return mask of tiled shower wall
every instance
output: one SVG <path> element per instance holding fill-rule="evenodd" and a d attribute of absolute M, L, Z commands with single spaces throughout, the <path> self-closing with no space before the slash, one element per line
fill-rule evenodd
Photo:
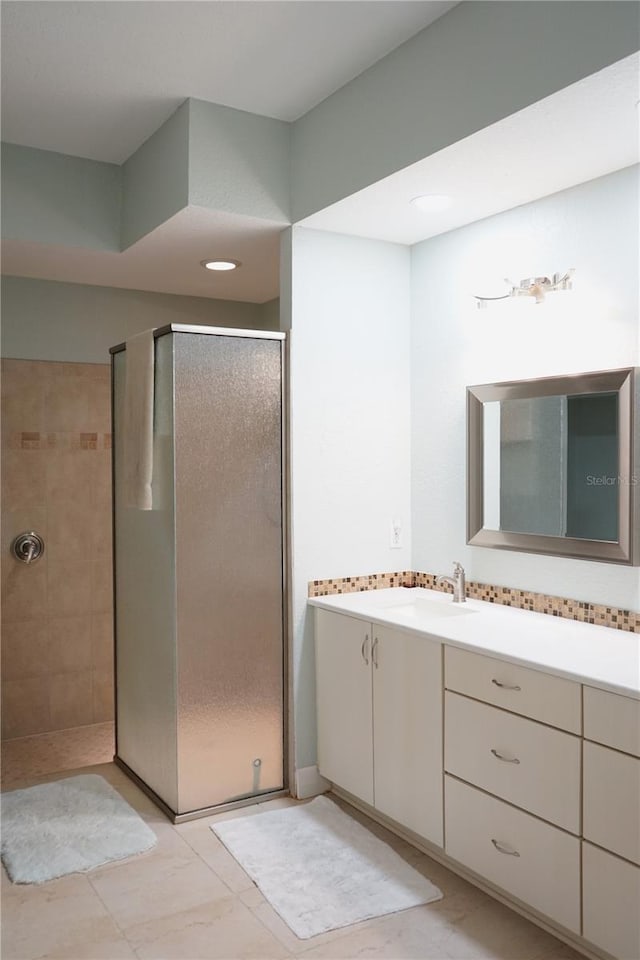
<path fill-rule="evenodd" d="M 110 372 L 109 365 L 2 360 L 2 737 L 10 738 L 111 720 L 113 716 L 113 648 L 112 625 Z M 10 544 L 16 533 L 35 529 L 45 540 L 45 553 L 39 561 L 27 566 L 10 556 Z"/>

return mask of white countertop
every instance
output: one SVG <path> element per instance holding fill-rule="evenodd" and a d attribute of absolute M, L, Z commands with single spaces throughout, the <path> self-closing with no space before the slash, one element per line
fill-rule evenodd
<path fill-rule="evenodd" d="M 400 587 L 313 598 L 307 602 L 312 606 L 436 638 L 451 645 L 518 663 L 582 683 L 640 699 L 640 635 L 628 632 L 476 600 L 467 600 L 464 604 L 454 605 L 450 594 L 419 588 Z"/>

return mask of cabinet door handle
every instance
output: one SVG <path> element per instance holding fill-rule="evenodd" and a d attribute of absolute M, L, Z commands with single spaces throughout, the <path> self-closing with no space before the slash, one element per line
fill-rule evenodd
<path fill-rule="evenodd" d="M 361 648 L 361 654 L 364 661 L 367 666 L 369 665 L 369 661 L 367 653 L 367 645 L 369 640 L 369 636 L 367 632 L 364 638 Z"/>
<path fill-rule="evenodd" d="M 520 853 L 516 850 L 507 848 L 507 846 L 496 839 L 492 838 L 491 841 L 494 846 L 496 850 L 503 854 L 518 857 L 520 857 Z"/>
<path fill-rule="evenodd" d="M 499 688 L 514 691 L 521 691 L 521 687 L 517 685 L 509 685 L 494 678 L 490 681 Z"/>
<path fill-rule="evenodd" d="M 377 655 L 377 650 L 379 641 L 377 637 L 376 637 L 373 642 L 371 654 L 373 663 L 375 668 L 378 669 L 379 665 Z"/>
<path fill-rule="evenodd" d="M 520 764 L 520 760 L 517 758 L 509 758 L 502 755 L 497 751 L 493 747 L 490 751 L 493 756 L 501 761 L 509 763 Z"/>

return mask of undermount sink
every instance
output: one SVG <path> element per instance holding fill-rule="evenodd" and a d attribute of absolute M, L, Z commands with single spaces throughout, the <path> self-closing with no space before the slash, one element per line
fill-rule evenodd
<path fill-rule="evenodd" d="M 417 599 L 407 603 L 400 603 L 392 607 L 394 614 L 398 614 L 417 619 L 426 619 L 454 617 L 463 615 L 472 614 L 477 611 L 468 608 L 463 604 L 455 604 L 450 600 L 446 603 L 420 599 Z"/>
<path fill-rule="evenodd" d="M 404 619 L 409 619 L 413 622 L 444 618 L 450 618 L 477 612 L 467 604 L 454 604 L 450 594 L 432 591 L 422 588 L 390 588 L 381 590 L 373 590 L 345 595 L 345 601 L 351 609 L 372 615 L 383 615 L 387 611 Z"/>

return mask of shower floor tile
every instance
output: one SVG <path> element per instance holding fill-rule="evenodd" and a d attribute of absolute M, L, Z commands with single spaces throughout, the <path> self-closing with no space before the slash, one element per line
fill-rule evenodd
<path fill-rule="evenodd" d="M 112 762 L 115 749 L 114 722 L 106 722 L 10 740 L 2 741 L 1 773 L 2 787 L 5 791 L 21 785 L 25 782 L 63 771 Z"/>

